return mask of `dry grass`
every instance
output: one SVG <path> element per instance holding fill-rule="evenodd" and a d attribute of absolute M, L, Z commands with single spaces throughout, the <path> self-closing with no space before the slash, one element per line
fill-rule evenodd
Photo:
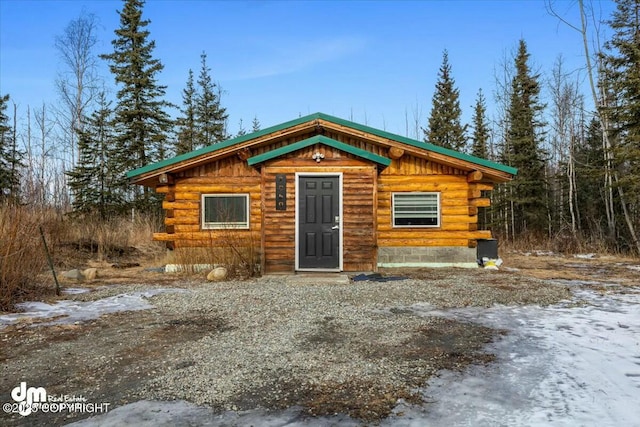
<path fill-rule="evenodd" d="M 498 234 L 498 238 L 501 250 L 517 252 L 518 251 L 524 252 L 539 251 L 548 251 L 563 254 L 594 253 L 604 254 L 614 256 L 624 255 L 613 245 L 609 244 L 604 235 L 583 235 L 579 233 L 575 234 L 568 232 L 560 232 L 552 236 L 529 233 L 518 236 L 515 240 L 505 239 Z"/>
<path fill-rule="evenodd" d="M 52 277 L 48 270 L 47 261 L 39 228 L 43 229 L 52 258 L 57 270 L 88 267 L 92 262 L 105 263 L 112 263 L 130 260 L 151 260 L 156 261 L 164 257 L 164 247 L 159 243 L 153 241 L 152 234 L 160 228 L 162 220 L 151 216 L 139 216 L 133 220 L 129 218 L 113 218 L 106 221 L 99 221 L 92 218 L 79 218 L 62 215 L 52 210 L 33 209 L 27 206 L 7 205 L 0 205 L 0 311 L 12 310 L 15 304 L 26 299 L 43 298 L 52 294 L 54 289 Z"/>
<path fill-rule="evenodd" d="M 161 228 L 161 220 L 152 216 L 138 216 L 134 220 L 124 217 L 117 217 L 101 221 L 93 218 L 73 218 L 51 225 L 58 229 L 56 247 L 69 249 L 65 255 L 70 258 L 71 263 L 76 262 L 74 252 L 87 254 L 99 261 L 108 261 L 115 262 L 135 256 L 140 257 L 156 257 L 164 252 L 161 244 L 153 241 L 153 233 Z M 60 256 L 59 262 L 65 263 L 65 256 Z"/>
<path fill-rule="evenodd" d="M 167 263 L 179 265 L 181 271 L 189 274 L 198 273 L 196 266 L 225 266 L 233 277 L 247 278 L 256 276 L 259 272 L 259 258 L 256 244 L 249 233 L 232 229 L 216 230 L 216 234 L 210 231 L 209 240 L 197 242 L 198 247 L 178 247 L 166 259 Z"/>
<path fill-rule="evenodd" d="M 48 291 L 37 284 L 37 275 L 45 269 L 47 264 L 43 244 L 38 227 L 42 223 L 41 218 L 37 213 L 31 212 L 22 207 L 13 205 L 1 205 L 0 211 L 0 311 L 10 310 L 15 303 Z"/>
<path fill-rule="evenodd" d="M 613 281 L 624 286 L 628 285 L 633 286 L 640 282 L 640 272 L 637 268 L 640 264 L 639 258 L 615 256 L 604 254 L 599 254 L 590 259 L 577 258 L 572 255 L 525 255 L 515 252 L 502 253 L 506 266 L 518 268 L 522 274 L 544 280 L 577 280 L 582 281 L 586 280 L 607 283 Z"/>

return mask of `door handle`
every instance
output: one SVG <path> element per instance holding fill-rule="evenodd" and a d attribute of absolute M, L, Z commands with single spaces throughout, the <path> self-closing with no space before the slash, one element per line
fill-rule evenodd
<path fill-rule="evenodd" d="M 339 225 L 336 225 L 334 226 L 330 229 L 335 230 L 339 229 Z"/>

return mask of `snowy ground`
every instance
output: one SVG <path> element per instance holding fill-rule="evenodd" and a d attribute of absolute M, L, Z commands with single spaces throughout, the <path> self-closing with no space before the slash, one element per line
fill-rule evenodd
<path fill-rule="evenodd" d="M 154 289 L 150 290 L 116 295 L 94 301 L 85 302 L 68 300 L 61 300 L 53 304 L 41 302 L 28 302 L 17 304 L 17 308 L 23 311 L 0 316 L 0 329 L 5 326 L 20 321 L 30 321 L 37 320 L 39 325 L 68 324 L 99 318 L 103 314 L 127 311 L 133 311 L 149 309 L 153 307 L 147 300 L 151 296 L 167 292 L 184 292 L 184 289 Z M 89 291 L 81 288 L 68 288 L 64 293 L 73 294 L 83 293 Z"/>
<path fill-rule="evenodd" d="M 399 403 L 394 415 L 380 422 L 381 426 L 600 426 L 640 426 L 640 288 L 595 285 L 587 282 L 565 281 L 561 283 L 575 288 L 573 301 L 546 308 L 531 306 L 436 310 L 425 303 L 407 307 L 420 316 L 442 316 L 465 320 L 508 331 L 500 340 L 490 345 L 489 350 L 497 356 L 497 361 L 487 366 L 476 366 L 462 373 L 446 372 L 429 382 L 423 392 L 428 403 L 420 407 L 412 407 Z M 103 415 L 71 424 L 75 426 L 113 426 L 126 425 L 149 426 L 243 426 L 248 425 L 283 426 L 361 425 L 344 416 L 307 419 L 301 417 L 297 408 L 267 413 L 261 411 L 213 413 L 207 408 L 199 407 L 183 401 L 161 402 L 141 401 L 114 409 Z"/>
<path fill-rule="evenodd" d="M 488 367 L 475 367 L 463 374 L 447 373 L 429 382 L 426 394 L 434 403 L 425 407 L 426 411 L 407 412 L 407 418 L 413 417 L 428 425 L 434 425 L 583 426 L 640 426 L 640 288 L 627 288 L 625 294 L 602 293 L 587 288 L 576 290 L 574 301 L 554 307 L 498 307 L 488 310 L 454 310 L 437 314 L 476 321 L 488 326 L 507 329 L 511 332 L 490 348 L 498 357 L 497 363 Z M 415 311 L 426 316 L 436 313 L 427 307 L 415 306 Z M 577 285 L 576 281 L 564 283 Z"/>

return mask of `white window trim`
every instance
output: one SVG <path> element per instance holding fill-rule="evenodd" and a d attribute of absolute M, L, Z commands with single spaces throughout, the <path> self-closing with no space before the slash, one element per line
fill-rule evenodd
<path fill-rule="evenodd" d="M 441 228 L 441 201 L 440 192 L 393 192 L 391 198 L 392 198 L 391 211 L 391 222 L 392 228 Z M 395 195 L 436 195 L 437 211 L 437 225 L 395 225 Z"/>
<path fill-rule="evenodd" d="M 247 193 L 209 193 L 205 194 L 201 194 L 201 229 L 205 230 L 228 229 L 250 229 L 250 195 Z M 244 197 L 246 201 L 246 219 L 247 217 L 246 225 L 243 223 L 205 223 L 205 198 L 210 197 L 231 197 Z"/>

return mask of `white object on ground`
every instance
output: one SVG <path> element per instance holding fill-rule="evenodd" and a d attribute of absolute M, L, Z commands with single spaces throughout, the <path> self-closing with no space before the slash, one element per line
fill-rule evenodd
<path fill-rule="evenodd" d="M 30 302 L 20 303 L 16 306 L 25 312 L 13 313 L 0 316 L 0 328 L 18 321 L 30 318 L 41 319 L 56 317 L 53 321 L 37 323 L 37 325 L 67 324 L 94 319 L 104 314 L 125 311 L 134 311 L 154 308 L 146 299 L 152 296 L 163 293 L 180 292 L 188 292 L 182 289 L 161 288 L 112 296 L 94 301 L 85 302 L 68 300 L 62 300 L 52 304 L 40 302 Z"/>
<path fill-rule="evenodd" d="M 597 256 L 596 255 L 595 253 L 589 253 L 587 254 L 576 254 L 575 253 L 574 258 L 583 259 L 593 259 Z"/>

